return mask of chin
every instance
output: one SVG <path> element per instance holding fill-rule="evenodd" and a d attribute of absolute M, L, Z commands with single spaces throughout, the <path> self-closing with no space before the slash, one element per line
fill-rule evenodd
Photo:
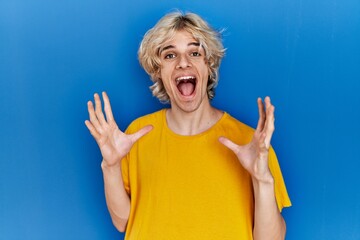
<path fill-rule="evenodd" d="M 177 108 L 186 113 L 191 113 L 196 111 L 202 108 L 203 107 L 208 106 L 209 100 L 207 97 L 207 95 L 206 95 L 201 99 L 200 100 L 198 95 L 196 98 L 196 96 L 190 101 L 175 101 L 176 108 Z M 173 107 L 173 104 L 172 105 Z"/>

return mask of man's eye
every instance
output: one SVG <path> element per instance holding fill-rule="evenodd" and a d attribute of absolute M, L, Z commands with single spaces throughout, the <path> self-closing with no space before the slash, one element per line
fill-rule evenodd
<path fill-rule="evenodd" d="M 193 52 L 192 51 L 191 56 L 198 57 L 202 55 L 198 52 Z"/>
<path fill-rule="evenodd" d="M 175 54 L 169 53 L 171 54 L 166 54 L 165 57 L 165 59 L 171 59 L 175 57 Z"/>

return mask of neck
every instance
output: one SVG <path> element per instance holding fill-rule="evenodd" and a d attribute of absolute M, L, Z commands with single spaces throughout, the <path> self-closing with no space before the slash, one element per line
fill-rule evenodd
<path fill-rule="evenodd" d="M 181 110 L 175 107 L 171 107 L 166 113 L 166 118 L 168 126 L 171 130 L 177 134 L 182 135 L 195 135 L 205 131 L 210 128 L 220 119 L 223 114 L 219 109 L 213 108 L 209 103 L 208 106 L 196 109 L 195 111 L 187 112 Z"/>

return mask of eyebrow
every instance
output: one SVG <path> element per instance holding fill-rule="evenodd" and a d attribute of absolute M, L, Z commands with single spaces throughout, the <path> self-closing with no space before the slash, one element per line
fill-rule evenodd
<path fill-rule="evenodd" d="M 170 49 L 175 48 L 175 46 L 171 45 L 169 45 L 165 47 L 160 50 L 160 54 L 164 51 Z M 200 43 L 198 42 L 191 42 L 186 46 L 200 46 Z"/>

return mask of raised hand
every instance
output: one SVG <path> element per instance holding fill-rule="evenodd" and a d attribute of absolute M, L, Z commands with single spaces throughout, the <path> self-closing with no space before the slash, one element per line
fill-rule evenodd
<path fill-rule="evenodd" d="M 135 142 L 140 138 L 152 130 L 152 126 L 148 125 L 141 129 L 137 132 L 133 134 L 126 134 L 121 131 L 118 127 L 115 121 L 113 116 L 109 99 L 106 93 L 104 91 L 102 94 L 104 102 L 104 108 L 106 119 L 103 113 L 100 98 L 98 94 L 94 94 L 95 106 L 95 110 L 92 102 L 90 101 L 87 102 L 90 121 L 86 119 L 85 123 L 91 134 L 95 139 L 101 151 L 104 160 L 107 166 L 112 166 L 119 163 L 122 158 L 128 153 Z"/>
<path fill-rule="evenodd" d="M 271 103 L 270 97 L 266 97 L 264 101 L 265 101 L 265 108 L 261 97 L 257 100 L 259 111 L 259 120 L 251 142 L 245 145 L 240 146 L 236 144 L 232 141 L 225 137 L 220 137 L 219 141 L 234 152 L 237 156 L 240 162 L 245 169 L 250 173 L 253 178 L 260 181 L 269 182 L 273 180 L 271 173 L 268 166 L 268 152 L 270 147 L 270 143 L 274 129 L 274 113 L 275 107 Z"/>

